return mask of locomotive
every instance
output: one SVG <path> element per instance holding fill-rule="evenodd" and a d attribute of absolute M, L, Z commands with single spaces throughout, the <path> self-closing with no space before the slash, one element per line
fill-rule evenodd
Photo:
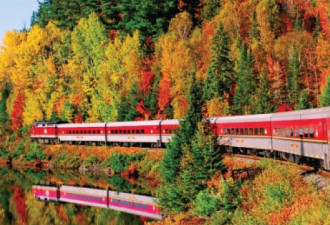
<path fill-rule="evenodd" d="M 252 154 L 262 154 L 267 157 L 278 156 L 283 159 L 293 162 L 298 162 L 303 159 L 319 163 L 325 170 L 330 170 L 330 107 L 302 110 L 287 112 L 264 114 L 209 118 L 211 128 L 218 139 L 218 144 L 228 152 L 238 151 L 243 153 Z M 179 126 L 179 120 L 174 119 L 170 120 L 133 121 L 127 122 L 89 123 L 64 124 L 49 122 L 35 122 L 30 132 L 31 138 L 43 143 L 93 144 L 94 143 L 99 145 L 106 144 L 121 144 L 125 146 L 142 145 L 147 145 L 153 147 L 161 147 L 167 144 L 171 139 Z"/>

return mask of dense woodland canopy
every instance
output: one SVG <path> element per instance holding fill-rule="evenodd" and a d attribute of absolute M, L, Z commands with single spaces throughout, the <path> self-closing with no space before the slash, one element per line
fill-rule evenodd
<path fill-rule="evenodd" d="M 17 132 L 23 127 L 28 127 L 35 121 L 99 122 L 104 121 L 159 119 L 169 118 L 184 118 L 189 107 L 189 91 L 194 83 L 198 82 L 202 84 L 202 109 L 204 116 L 219 116 L 262 113 L 326 106 L 330 104 L 330 2 L 326 0 L 185 0 L 71 0 L 45 0 L 39 4 L 39 10 L 32 15 L 32 25 L 29 31 L 8 31 L 3 39 L 0 54 L 0 126 Z"/>

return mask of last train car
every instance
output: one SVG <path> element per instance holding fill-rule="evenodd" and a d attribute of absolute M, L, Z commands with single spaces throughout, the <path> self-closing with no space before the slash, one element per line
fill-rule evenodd
<path fill-rule="evenodd" d="M 271 120 L 273 144 L 273 149 L 278 152 L 283 159 L 291 161 L 298 162 L 303 157 L 319 162 L 320 162 L 323 167 L 328 170 L 330 169 L 329 160 L 330 147 L 329 143 L 330 125 L 330 107 L 324 107 L 326 108 L 321 108 L 286 112 L 273 114 Z"/>

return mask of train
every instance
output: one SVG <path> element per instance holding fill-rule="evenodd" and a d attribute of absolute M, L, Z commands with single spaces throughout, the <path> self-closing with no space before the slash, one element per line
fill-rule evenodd
<path fill-rule="evenodd" d="M 302 160 L 307 160 L 319 164 L 326 170 L 330 170 L 330 106 L 321 108 L 275 113 L 251 115 L 206 118 L 209 122 L 211 128 L 217 137 L 219 146 L 229 152 L 239 152 L 249 154 L 261 154 L 267 157 L 279 156 L 282 159 L 294 162 L 298 162 Z M 172 138 L 179 126 L 180 121 L 175 119 L 169 120 L 132 121 L 124 122 L 92 123 L 77 123 L 71 124 L 65 123 L 43 122 L 36 122 L 33 124 L 30 132 L 31 138 L 43 143 L 93 144 L 103 145 L 117 144 L 126 146 L 141 145 L 139 146 L 161 147 L 165 146 Z"/>
<path fill-rule="evenodd" d="M 70 186 L 66 185 L 57 186 L 39 185 L 32 185 L 32 192 L 36 200 L 47 201 L 78 204 L 80 205 L 98 207 L 105 208 L 119 211 L 127 213 L 141 216 L 158 220 L 162 219 L 160 208 L 156 203 L 155 198 L 149 196 L 126 193 L 103 189 Z"/>

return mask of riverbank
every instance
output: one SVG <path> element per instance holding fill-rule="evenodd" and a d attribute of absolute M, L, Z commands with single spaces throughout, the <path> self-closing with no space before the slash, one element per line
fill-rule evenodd
<path fill-rule="evenodd" d="M 328 212 L 330 208 L 329 199 L 330 194 L 329 189 L 320 190 L 313 180 L 305 179 L 297 165 L 284 165 L 279 162 L 267 159 L 256 162 L 240 161 L 228 156 L 223 158 L 225 168 L 223 172 L 218 171 L 206 184 L 207 189 L 198 195 L 188 211 L 169 213 L 167 209 L 163 209 L 165 217 L 164 221 L 150 222 L 151 225 L 179 224 L 177 225 L 192 224 L 291 224 L 312 223 L 317 220 L 319 225 L 328 220 Z M 123 188 L 123 183 L 120 177 L 124 177 L 128 180 L 135 177 L 144 177 L 152 188 L 151 193 L 157 197 L 161 196 L 164 182 L 161 176 L 161 164 L 166 150 L 160 149 L 129 148 L 119 147 L 64 145 L 44 145 L 39 148 L 33 147 L 35 154 L 44 156 L 44 160 L 34 160 L 27 162 L 28 156 L 24 153 L 17 158 L 12 160 L 13 167 L 22 167 L 60 169 L 69 169 L 92 177 L 96 174 L 108 175 L 104 177 L 113 177 L 113 184 Z M 247 171 L 250 168 L 254 169 L 251 177 Z M 1 159 L 0 164 L 6 165 L 6 160 Z M 242 170 L 239 174 L 233 173 L 237 170 Z"/>

